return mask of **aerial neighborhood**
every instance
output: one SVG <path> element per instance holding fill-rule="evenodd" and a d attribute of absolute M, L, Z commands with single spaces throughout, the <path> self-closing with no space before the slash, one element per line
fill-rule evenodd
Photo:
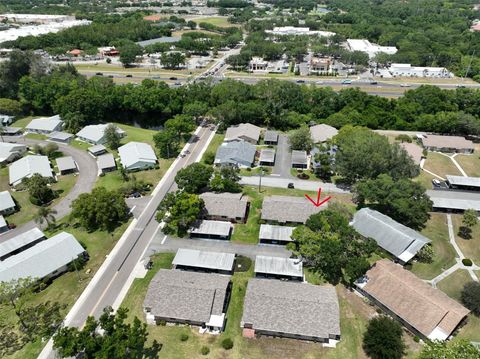
<path fill-rule="evenodd" d="M 218 0 L 170 1 L 44 1 L 40 4 L 8 0 L 0 1 L 0 341 L 0 357 L 8 359 L 103 358 L 205 358 L 480 359 L 480 5 L 469 2 L 397 2 L 365 0 L 283 1 Z"/>

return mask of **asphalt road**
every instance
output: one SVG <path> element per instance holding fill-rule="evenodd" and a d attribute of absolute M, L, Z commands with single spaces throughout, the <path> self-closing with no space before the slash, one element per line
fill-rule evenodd
<path fill-rule="evenodd" d="M 90 156 L 87 152 L 78 149 L 65 144 L 57 143 L 60 151 L 64 153 L 64 155 L 73 157 L 76 162 L 79 169 L 78 176 L 76 183 L 70 191 L 58 204 L 53 207 L 57 213 L 54 217 L 59 220 L 69 214 L 71 210 L 70 206 L 73 200 L 75 200 L 81 193 L 89 193 L 92 189 L 97 179 L 97 167 L 95 159 Z M 4 241 L 35 227 L 39 226 L 32 220 L 0 236 L 0 241 Z M 5 142 L 11 142 L 24 144 L 31 146 L 38 144 L 44 145 L 50 143 L 46 141 L 30 139 L 23 137 L 10 137 L 4 136 Z"/>
<path fill-rule="evenodd" d="M 335 185 L 331 183 L 326 183 L 319 181 L 313 181 L 303 180 L 292 178 L 285 178 L 273 175 L 268 176 L 263 176 L 261 181 L 261 185 L 265 187 L 286 188 L 289 183 L 293 183 L 296 190 L 297 189 L 301 189 L 307 191 L 317 191 L 320 186 L 323 192 L 330 193 L 335 193 L 344 194 L 349 193 L 348 190 L 340 188 Z M 259 186 L 259 176 L 242 176 L 239 184 L 245 185 Z"/>

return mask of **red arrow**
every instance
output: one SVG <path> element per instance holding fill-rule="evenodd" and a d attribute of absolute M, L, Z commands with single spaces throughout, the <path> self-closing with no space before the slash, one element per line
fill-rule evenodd
<path fill-rule="evenodd" d="M 321 206 L 323 204 L 328 201 L 333 197 L 329 196 L 321 201 L 320 202 L 320 198 L 322 190 L 320 187 L 318 190 L 317 199 L 315 202 L 309 195 L 305 194 L 305 196 L 311 203 L 317 207 Z"/>

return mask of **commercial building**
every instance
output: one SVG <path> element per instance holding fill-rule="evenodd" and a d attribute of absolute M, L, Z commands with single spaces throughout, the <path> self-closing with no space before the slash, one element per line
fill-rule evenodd
<path fill-rule="evenodd" d="M 294 280 L 303 281 L 303 265 L 301 260 L 292 258 L 274 257 L 257 255 L 255 261 L 255 266 L 254 271 L 256 277 L 287 280 Z"/>
<path fill-rule="evenodd" d="M 40 118 L 34 119 L 24 128 L 29 132 L 43 134 L 48 134 L 52 132 L 59 131 L 63 128 L 63 121 L 61 120 L 59 115 L 57 115 L 47 118 Z"/>
<path fill-rule="evenodd" d="M 46 239 L 45 234 L 41 230 L 35 227 L 14 237 L 6 241 L 0 243 L 0 262 L 27 249 Z"/>
<path fill-rule="evenodd" d="M 189 231 L 191 238 L 210 239 L 225 240 L 229 240 L 232 232 L 233 227 L 231 223 L 226 221 L 205 220 L 201 220 L 196 223 Z"/>
<path fill-rule="evenodd" d="M 138 170 L 142 170 L 156 167 L 157 161 L 157 157 L 153 149 L 149 144 L 138 142 L 130 142 L 118 148 L 119 153 L 121 162 L 124 168 L 131 171 Z"/>
<path fill-rule="evenodd" d="M 11 256 L 0 262 L 0 281 L 8 281 L 21 278 L 36 278 L 41 279 L 55 277 L 64 272 L 68 269 L 68 264 L 81 256 L 85 256 L 85 250 L 75 238 L 72 234 L 62 232 L 52 237 L 42 241 L 16 254 Z"/>
<path fill-rule="evenodd" d="M 89 143 L 95 145 L 102 144 L 106 143 L 105 131 L 110 124 L 98 124 L 96 125 L 90 125 L 86 126 L 76 134 L 78 140 Z M 125 131 L 116 126 L 116 131 L 122 138 L 125 134 Z"/>
<path fill-rule="evenodd" d="M 225 142 L 232 141 L 242 140 L 248 142 L 252 144 L 257 144 L 259 140 L 261 133 L 261 128 L 252 124 L 248 123 L 241 123 L 241 124 L 233 126 L 228 127 L 226 131 L 224 140 Z"/>
<path fill-rule="evenodd" d="M 469 177 L 459 176 L 447 175 L 446 178 L 446 184 L 452 189 L 466 190 L 475 191 L 480 191 L 480 177 Z"/>
<path fill-rule="evenodd" d="M 462 137 L 458 136 L 451 136 L 431 135 L 427 135 L 422 138 L 422 143 L 424 148 L 430 151 L 451 152 L 468 154 L 473 153 L 475 148 L 473 142 Z"/>
<path fill-rule="evenodd" d="M 161 269 L 154 277 L 150 283 L 143 305 L 148 324 L 157 324 L 161 322 L 179 323 L 202 327 L 212 332 L 217 333 L 223 330 L 231 289 L 230 276 L 213 273 L 187 272 L 186 271 Z"/>
<path fill-rule="evenodd" d="M 414 143 L 403 142 L 398 145 L 401 147 L 407 152 L 414 162 L 415 164 L 420 165 L 422 158 L 424 158 L 423 154 L 423 150 L 421 147 Z"/>
<path fill-rule="evenodd" d="M 365 39 L 347 39 L 347 48 L 351 51 L 359 51 L 367 53 L 370 59 L 374 58 L 377 54 L 382 53 L 393 55 L 398 51 L 396 47 L 392 46 L 382 46 L 372 43 Z"/>
<path fill-rule="evenodd" d="M 267 69 L 268 65 L 268 61 L 264 60 L 260 57 L 253 57 L 249 62 L 249 71 L 252 72 L 258 71 L 265 72 Z"/>
<path fill-rule="evenodd" d="M 50 141 L 58 142 L 63 143 L 70 143 L 74 136 L 72 134 L 64 132 L 63 132 L 56 131 L 51 133 L 47 136 Z"/>
<path fill-rule="evenodd" d="M 252 338 L 256 336 L 268 336 L 290 338 L 302 340 L 307 340 L 334 345 L 340 338 L 340 310 L 335 288 L 331 286 L 312 285 L 307 283 L 289 282 L 257 278 L 249 279 L 245 298 L 243 314 L 241 322 L 244 337 Z"/>
<path fill-rule="evenodd" d="M 371 238 L 375 240 L 379 246 L 396 257 L 402 263 L 407 263 L 427 244 L 431 242 L 429 239 L 412 229 L 377 211 L 367 208 L 363 208 L 355 213 L 352 224 L 356 231 L 365 237 Z"/>
<path fill-rule="evenodd" d="M 9 181 L 10 185 L 15 186 L 19 184 L 24 178 L 30 178 L 35 174 L 39 174 L 43 177 L 48 178 L 53 178 L 53 173 L 50 166 L 50 163 L 47 156 L 28 155 L 12 163 L 9 167 Z"/>
<path fill-rule="evenodd" d="M 237 166 L 241 168 L 246 168 L 250 167 L 254 164 L 256 152 L 256 147 L 248 142 L 241 140 L 242 141 L 238 141 L 225 142 L 220 145 L 217 150 L 214 162 L 214 164 L 218 166 L 227 165 L 232 165 Z"/>
<path fill-rule="evenodd" d="M 277 223 L 284 223 L 305 224 L 306 220 L 313 214 L 317 213 L 328 207 L 328 202 L 318 207 L 314 206 L 309 200 L 304 197 L 298 197 L 273 195 L 264 198 L 262 208 L 261 219 L 266 221 L 272 224 Z"/>
<path fill-rule="evenodd" d="M 273 149 L 265 148 L 260 150 L 259 165 L 262 166 L 274 166 L 275 162 L 275 150 Z"/>
<path fill-rule="evenodd" d="M 442 78 L 452 78 L 453 74 L 444 67 L 416 67 L 409 64 L 404 64 L 392 63 L 388 69 L 391 75 L 395 77 L 419 77 Z"/>
<path fill-rule="evenodd" d="M 274 27 L 273 30 L 265 30 L 266 33 L 279 36 L 309 36 L 330 37 L 336 34 L 334 32 L 324 31 L 317 31 L 311 30 L 307 27 L 284 26 L 285 27 Z"/>
<path fill-rule="evenodd" d="M 335 128 L 331 126 L 324 124 L 319 124 L 310 127 L 310 131 L 313 143 L 321 143 L 331 139 L 338 134 L 338 130 Z"/>
<path fill-rule="evenodd" d="M 478 192 L 454 190 L 427 190 L 426 192 L 433 204 L 432 206 L 434 210 L 438 211 L 449 212 L 462 212 L 469 209 L 474 209 L 480 213 L 480 193 Z"/>
<path fill-rule="evenodd" d="M 306 151 L 304 151 L 292 150 L 291 158 L 292 158 L 291 162 L 291 166 L 292 168 L 301 169 L 307 169 L 308 167 L 308 160 Z"/>
<path fill-rule="evenodd" d="M 204 212 L 203 216 L 207 219 L 214 220 L 225 220 L 233 222 L 245 222 L 249 205 L 247 198 L 241 193 L 219 193 L 208 192 L 200 194 L 200 198 L 204 201 Z"/>
<path fill-rule="evenodd" d="M 89 153 L 96 157 L 103 154 L 107 152 L 107 150 L 105 146 L 103 145 L 96 145 L 89 147 L 88 150 Z"/>
<path fill-rule="evenodd" d="M 295 227 L 283 226 L 274 225 L 266 224 L 261 224 L 259 234 L 259 243 L 264 244 L 276 244 L 285 245 L 293 241 L 291 236 Z"/>
<path fill-rule="evenodd" d="M 107 153 L 97 157 L 97 164 L 98 168 L 101 173 L 105 173 L 113 171 L 117 169 L 115 160 L 112 154 L 111 153 Z"/>
<path fill-rule="evenodd" d="M 0 142 L 0 165 L 4 165 L 6 164 L 14 161 L 21 157 L 27 150 L 27 146 L 19 144 L 3 142 Z"/>
<path fill-rule="evenodd" d="M 64 157 L 58 158 L 56 159 L 57 167 L 61 175 L 65 175 L 71 173 L 77 172 L 78 170 L 77 164 L 71 156 L 66 156 Z"/>
<path fill-rule="evenodd" d="M 454 331 L 470 311 L 456 301 L 450 298 L 440 290 L 433 288 L 422 280 L 416 277 L 413 273 L 386 259 L 382 259 L 376 262 L 374 266 L 368 271 L 362 279 L 357 282 L 357 287 L 361 293 L 365 295 L 381 308 L 403 324 L 409 330 L 423 339 L 438 340 L 446 340 Z"/>
<path fill-rule="evenodd" d="M 277 145 L 278 143 L 278 138 L 279 136 L 277 131 L 270 130 L 266 130 L 264 134 L 264 144 L 267 145 Z"/>
<path fill-rule="evenodd" d="M 44 24 L 60 22 L 69 21 L 75 20 L 75 16 L 65 15 L 58 15 L 36 14 L 0 14 L 0 21 L 6 21 L 14 23 L 25 24 L 30 24 L 35 23 L 40 24 Z"/>
<path fill-rule="evenodd" d="M 312 57 L 309 64 L 310 66 L 310 73 L 326 73 L 330 72 L 331 62 L 331 58 L 324 58 Z"/>
<path fill-rule="evenodd" d="M 235 254 L 229 253 L 213 252 L 179 248 L 172 263 L 174 269 L 192 271 L 207 272 L 225 274 L 233 274 L 235 257 Z"/>

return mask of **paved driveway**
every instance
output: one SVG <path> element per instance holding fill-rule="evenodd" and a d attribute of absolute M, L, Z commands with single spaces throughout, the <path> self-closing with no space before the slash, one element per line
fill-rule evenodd
<path fill-rule="evenodd" d="M 334 184 L 330 183 L 326 183 L 319 181 L 311 181 L 279 177 L 272 175 L 268 176 L 262 176 L 262 186 L 269 187 L 283 188 L 287 188 L 288 184 L 293 183 L 296 189 L 300 189 L 308 191 L 317 191 L 320 186 L 324 192 L 333 193 L 341 193 L 339 194 L 349 193 L 349 191 L 338 187 Z M 259 176 L 242 176 L 239 184 L 246 185 L 251 185 L 258 186 L 259 182 Z"/>
<path fill-rule="evenodd" d="M 290 174 L 291 164 L 291 155 L 290 148 L 287 135 L 280 134 L 278 140 L 278 144 L 276 148 L 276 153 L 275 164 L 272 173 L 275 175 L 280 176 L 284 178 L 295 178 Z"/>

